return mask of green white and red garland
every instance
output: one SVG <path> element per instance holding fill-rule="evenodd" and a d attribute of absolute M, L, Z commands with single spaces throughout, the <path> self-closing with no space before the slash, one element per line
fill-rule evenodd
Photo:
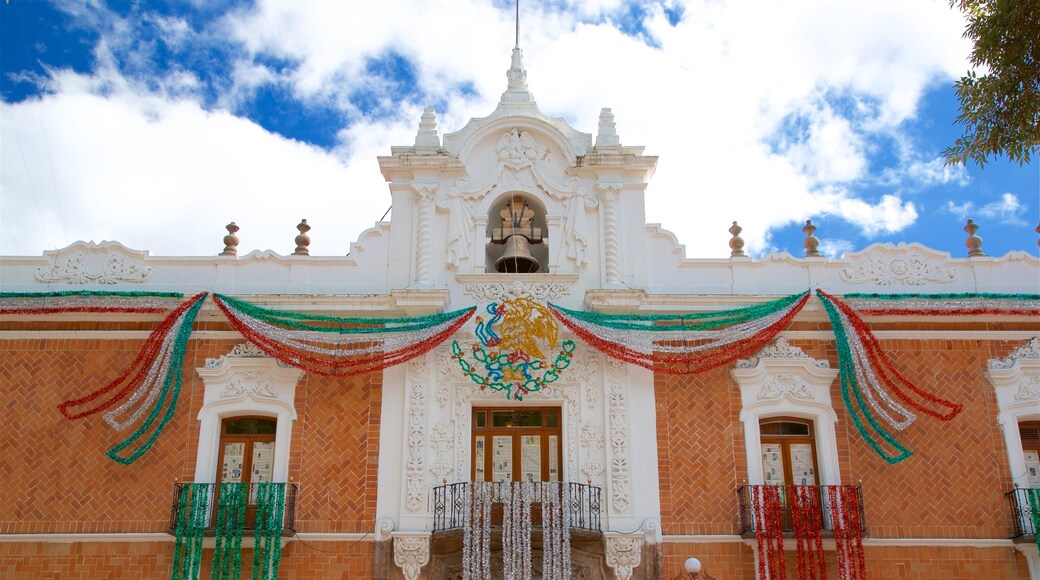
<path fill-rule="evenodd" d="M 807 291 L 755 306 L 716 312 L 674 315 L 609 314 L 576 311 L 550 304 L 553 314 L 579 338 L 609 356 L 665 374 L 694 374 L 706 371 L 752 355 L 763 347 L 788 325 L 810 297 Z"/>
<path fill-rule="evenodd" d="M 176 308 L 182 302 L 183 294 L 171 292 L 138 292 L 134 291 L 120 292 L 78 290 L 74 291 L 40 292 L 26 293 L 6 292 L 0 293 L 0 314 L 31 314 L 98 313 L 149 314 L 166 313 Z"/>
<path fill-rule="evenodd" d="M 249 341 L 270 356 L 287 364 L 321 375 L 349 376 L 382 370 L 426 353 L 454 334 L 473 315 L 474 307 L 441 314 L 407 318 L 342 318 L 268 309 L 220 294 L 214 294 L 214 301 L 227 317 L 230 324 Z"/>
<path fill-rule="evenodd" d="M 69 419 L 78 419 L 109 410 L 105 417 L 106 421 L 120 432 L 141 421 L 138 428 L 128 437 L 110 449 L 106 454 L 115 461 L 125 464 L 131 464 L 148 451 L 173 417 L 182 385 L 182 363 L 195 318 L 208 294 L 200 293 L 179 306 L 151 333 L 135 359 L 122 375 L 104 387 L 83 397 L 63 402 L 58 409 Z"/>

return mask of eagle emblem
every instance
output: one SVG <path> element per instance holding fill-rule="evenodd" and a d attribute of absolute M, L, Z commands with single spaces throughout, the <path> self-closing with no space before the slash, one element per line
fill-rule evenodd
<path fill-rule="evenodd" d="M 570 365 L 576 345 L 572 340 L 559 341 L 559 328 L 553 316 L 545 306 L 528 298 L 520 297 L 488 304 L 485 309 L 486 315 L 476 316 L 474 333 L 477 341 L 470 344 L 468 351 L 474 362 L 470 362 L 466 352 L 456 339 L 452 345 L 453 356 L 465 375 L 483 388 L 503 392 L 507 398 L 522 400 L 525 395 L 539 391 L 546 385 L 558 380 L 560 373 Z"/>

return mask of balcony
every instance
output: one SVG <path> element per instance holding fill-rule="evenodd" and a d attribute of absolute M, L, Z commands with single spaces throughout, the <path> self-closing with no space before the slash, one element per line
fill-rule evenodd
<path fill-rule="evenodd" d="M 827 486 L 760 486 L 744 485 L 737 490 L 740 505 L 741 533 L 743 537 L 754 537 L 756 533 L 755 518 L 755 498 L 761 498 L 766 487 L 779 488 L 781 530 L 785 534 L 795 534 L 795 516 L 792 512 L 791 502 L 787 499 L 794 497 L 798 488 L 809 488 L 814 499 L 818 501 L 821 530 L 825 536 L 833 536 L 836 517 L 846 522 L 858 522 L 861 534 L 865 536 L 867 532 L 862 491 L 862 486 L 837 485 Z M 856 512 L 847 514 L 849 508 Z"/>
<path fill-rule="evenodd" d="M 1012 540 L 1025 539 L 1030 536 L 1035 540 L 1040 523 L 1040 489 L 1016 488 L 1006 494 L 1012 513 L 1012 536 Z"/>
<path fill-rule="evenodd" d="M 601 528 L 602 489 L 596 486 L 572 482 L 555 485 L 557 494 L 567 493 L 561 499 L 564 522 L 571 529 L 599 532 Z M 434 487 L 432 497 L 433 531 L 440 531 L 462 529 L 466 526 L 466 517 L 473 500 L 473 484 L 468 481 Z M 504 503 L 510 493 L 511 482 L 497 482 L 492 484 L 492 510 L 491 517 L 494 525 L 502 525 Z M 525 484 L 525 493 L 531 494 L 531 519 L 534 524 L 541 525 L 541 484 Z"/>
<path fill-rule="evenodd" d="M 296 535 L 295 514 L 298 485 L 293 483 L 244 484 L 176 483 L 171 504 L 169 534 L 177 535 L 178 526 L 197 529 L 201 525 L 205 536 L 215 536 L 217 523 L 228 509 L 238 512 L 238 503 L 229 500 L 233 494 L 245 494 L 244 511 L 241 515 L 243 532 L 257 530 L 257 513 L 271 514 L 266 526 L 277 525 L 276 511 L 281 511 L 281 536 Z M 227 494 L 223 501 L 220 494 Z M 261 486 L 268 487 L 261 491 Z"/>

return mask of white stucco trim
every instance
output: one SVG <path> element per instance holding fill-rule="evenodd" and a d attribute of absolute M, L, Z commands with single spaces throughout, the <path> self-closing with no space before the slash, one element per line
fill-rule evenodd
<path fill-rule="evenodd" d="M 1007 358 L 989 360 L 986 374 L 995 391 L 998 406 L 997 423 L 1001 426 L 1005 441 L 1012 481 L 1020 487 L 1028 487 L 1028 482 L 1019 425 L 1023 421 L 1040 420 L 1040 337 L 1033 337 L 1030 341 L 1013 351 Z"/>
<path fill-rule="evenodd" d="M 198 417 L 200 423 L 199 442 L 194 482 L 215 483 L 216 479 L 221 423 L 225 418 L 248 415 L 271 417 L 277 419 L 274 460 L 273 482 L 288 482 L 289 449 L 293 422 L 298 418 L 294 405 L 296 385 L 304 373 L 300 369 L 284 366 L 275 359 L 265 356 L 246 343 L 235 347 L 228 355 L 213 359 L 207 359 L 205 366 L 196 370 L 205 385 L 204 401 Z"/>
<path fill-rule="evenodd" d="M 830 387 L 839 373 L 827 366 L 827 362 L 810 358 L 799 349 L 789 345 L 781 336 L 774 344 L 767 347 L 755 358 L 739 361 L 731 373 L 741 392 L 742 409 L 739 416 L 744 426 L 745 444 L 749 485 L 760 485 L 764 483 L 761 460 L 760 420 L 780 416 L 792 416 L 810 420 L 814 423 L 819 485 L 837 485 L 841 482 L 837 451 L 835 427 L 837 416 L 831 404 Z"/>

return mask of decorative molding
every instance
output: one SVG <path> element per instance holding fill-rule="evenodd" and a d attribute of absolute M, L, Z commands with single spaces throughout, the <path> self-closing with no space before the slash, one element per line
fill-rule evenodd
<path fill-rule="evenodd" d="M 429 563 L 430 555 L 430 544 L 431 534 L 420 532 L 392 532 L 393 541 L 394 563 L 401 569 L 406 580 L 418 580 L 422 567 Z"/>
<path fill-rule="evenodd" d="M 449 347 L 441 347 L 434 351 L 437 369 L 437 384 L 435 397 L 440 408 L 446 408 L 448 404 L 450 395 L 450 386 L 452 381 L 452 377 L 457 371 L 458 367 L 454 362 Z"/>
<path fill-rule="evenodd" d="M 628 444 L 629 437 L 628 414 L 628 401 L 625 386 L 620 384 L 614 384 L 610 386 L 609 403 L 610 461 L 610 494 L 613 508 L 618 513 L 626 513 L 629 509 L 631 497 L 629 488 L 630 478 L 630 468 Z"/>
<path fill-rule="evenodd" d="M 392 539 L 392 535 L 391 533 L 394 529 L 395 525 L 393 520 L 387 516 L 376 520 L 375 531 L 375 537 L 376 541 L 384 541 Z"/>
<path fill-rule="evenodd" d="M 430 470 L 435 476 L 438 483 L 450 480 L 453 470 L 452 464 L 450 460 L 450 453 L 453 448 L 454 432 L 454 426 L 450 423 L 438 423 L 433 425 L 430 440 L 431 448 L 435 450 L 436 457 Z"/>
<path fill-rule="evenodd" d="M 1040 401 L 1040 376 L 1035 376 L 1028 382 L 1022 382 L 1019 386 L 1019 388 L 1015 395 L 1015 401 Z"/>
<path fill-rule="evenodd" d="M 580 437 L 582 447 L 587 449 L 598 450 L 603 449 L 604 445 L 604 439 L 602 431 L 592 424 L 588 423 L 582 425 Z"/>
<path fill-rule="evenodd" d="M 425 478 L 426 407 L 426 393 L 424 385 L 416 383 L 412 386 L 409 398 L 409 407 L 407 436 L 408 456 L 406 470 L 406 487 L 405 506 L 408 511 L 415 512 L 422 510 L 425 504 L 426 483 Z"/>
<path fill-rule="evenodd" d="M 741 369 L 748 369 L 756 367 L 762 358 L 777 359 L 804 359 L 810 362 L 814 366 L 818 368 L 825 369 L 830 368 L 829 362 L 825 359 L 821 360 L 815 359 L 807 355 L 799 348 L 788 343 L 785 337 L 781 336 L 776 339 L 774 343 L 766 346 L 758 353 L 753 357 L 746 359 L 740 359 L 735 363 L 735 367 Z"/>
<path fill-rule="evenodd" d="M 429 363 L 426 355 L 420 356 L 410 360 L 408 366 L 409 373 L 413 378 L 420 379 L 424 379 L 428 377 L 429 371 Z"/>
<path fill-rule="evenodd" d="M 627 375 L 627 364 L 621 360 L 610 357 L 606 358 L 607 373 L 612 376 L 619 377 Z"/>
<path fill-rule="evenodd" d="M 464 282 L 464 293 L 473 296 L 483 303 L 496 302 L 524 297 L 543 303 L 555 301 L 561 296 L 570 294 L 571 281 L 524 282 L 519 280 L 514 280 L 510 282 L 489 281 L 485 282 Z"/>
<path fill-rule="evenodd" d="M 616 580 L 632 580 L 633 570 L 641 563 L 641 553 L 643 541 L 643 534 L 621 534 L 605 533 L 604 537 L 606 552 L 606 564 L 614 570 Z"/>
<path fill-rule="evenodd" d="M 1033 337 L 1025 344 L 1015 349 L 1008 357 L 1001 359 L 991 359 L 988 363 L 988 368 L 995 370 L 1003 370 L 1012 369 L 1017 361 L 1025 359 L 1040 359 L 1040 337 Z"/>
<path fill-rule="evenodd" d="M 791 399 L 811 401 L 815 399 L 815 395 L 805 382 L 804 380 L 788 375 L 780 375 L 765 384 L 759 392 L 757 398 L 759 401 L 766 400 L 776 400 L 786 396 Z"/>
<path fill-rule="evenodd" d="M 440 187 L 439 182 L 413 182 L 411 186 L 415 194 L 418 207 L 416 229 L 415 254 L 415 284 L 420 287 L 427 287 L 431 286 L 430 272 L 431 268 L 431 253 L 434 206 L 434 199 L 437 191 Z"/>
<path fill-rule="evenodd" d="M 946 284 L 956 280 L 958 269 L 944 265 L 949 256 L 935 255 L 931 258 L 925 255 L 927 249 L 916 244 L 921 250 L 915 251 L 905 244 L 897 246 L 886 244 L 873 246 L 867 250 L 850 257 L 852 266 L 841 270 L 840 275 L 844 281 L 855 284 L 868 283 L 884 286 L 900 285 L 913 286 L 920 286 L 933 283 L 938 284 Z"/>
<path fill-rule="evenodd" d="M 143 283 L 149 278 L 152 268 L 145 265 L 142 258 L 148 253 L 130 250 L 117 242 L 102 242 L 101 244 L 77 242 L 61 250 L 44 252 L 50 263 L 46 266 L 37 268 L 34 274 L 36 280 L 45 283 L 94 284 Z"/>
<path fill-rule="evenodd" d="M 221 393 L 221 398 L 225 399 L 239 397 L 247 393 L 256 397 L 277 399 L 278 395 L 274 386 L 276 378 L 267 373 L 256 370 L 249 370 L 232 376 Z"/>

